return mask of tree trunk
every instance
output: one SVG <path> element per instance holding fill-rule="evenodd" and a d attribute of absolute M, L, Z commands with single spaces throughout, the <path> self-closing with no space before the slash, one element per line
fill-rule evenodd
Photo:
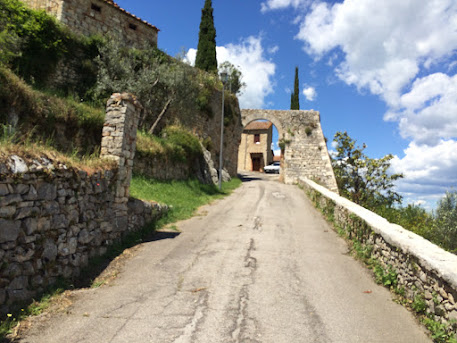
<path fill-rule="evenodd" d="M 149 130 L 148 133 L 152 135 L 156 127 L 161 119 L 168 109 L 170 105 L 173 100 L 173 98 L 170 98 L 166 103 L 161 112 L 154 123 L 153 124 Z"/>

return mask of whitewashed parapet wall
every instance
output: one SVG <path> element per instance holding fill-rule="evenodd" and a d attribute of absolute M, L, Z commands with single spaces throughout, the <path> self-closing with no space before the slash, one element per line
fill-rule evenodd
<path fill-rule="evenodd" d="M 13 305 L 29 300 L 54 283 L 59 277 L 70 278 L 77 278 L 82 268 L 87 265 L 90 257 L 102 255 L 112 243 L 118 240 L 129 231 L 137 230 L 161 216 L 167 208 L 157 204 L 129 198 L 129 186 L 135 147 L 136 131 L 140 107 L 133 97 L 127 94 L 115 94 L 108 100 L 106 121 L 103 133 L 102 156 L 117 162 L 106 170 L 89 173 L 84 170 L 68 166 L 57 160 L 45 157 L 33 158 L 15 155 L 7 156 L 0 156 L 0 315 L 6 313 Z"/>
<path fill-rule="evenodd" d="M 435 320 L 453 327 L 453 332 L 457 330 L 457 278 L 457 256 L 444 250 L 420 236 L 405 229 L 398 225 L 390 223 L 385 219 L 374 213 L 334 193 L 306 178 L 300 178 L 299 182 L 317 206 L 326 214 L 332 218 L 335 225 L 363 244 L 372 247 L 371 257 L 379 261 L 384 269 L 395 271 L 398 283 L 397 288 L 404 290 L 404 296 L 412 302 L 424 301 L 426 306 L 425 311 L 429 316 L 433 316 Z"/>

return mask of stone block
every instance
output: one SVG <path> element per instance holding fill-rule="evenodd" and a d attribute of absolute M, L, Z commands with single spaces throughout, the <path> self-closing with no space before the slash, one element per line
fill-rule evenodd
<path fill-rule="evenodd" d="M 17 220 L 8 220 L 0 219 L 0 243 L 11 242 L 16 240 L 21 230 L 21 222 Z"/>
<path fill-rule="evenodd" d="M 37 191 L 38 199 L 43 200 L 52 200 L 56 199 L 57 195 L 57 186 L 53 184 L 47 183 L 42 183 L 37 186 Z"/>
<path fill-rule="evenodd" d="M 0 218 L 12 218 L 16 212 L 16 206 L 13 205 L 11 206 L 0 207 Z"/>
<path fill-rule="evenodd" d="M 46 263 L 53 261 L 56 259 L 58 251 L 57 246 L 53 240 L 49 239 L 48 239 L 44 242 L 43 247 L 43 251 L 41 255 L 42 260 Z"/>
<path fill-rule="evenodd" d="M 15 217 L 17 220 L 22 219 L 27 217 L 38 216 L 40 213 L 40 208 L 36 207 L 25 207 L 18 210 Z"/>
<path fill-rule="evenodd" d="M 50 217 L 42 217 L 38 219 L 37 226 L 37 230 L 40 232 L 45 232 L 50 230 L 51 228 L 51 221 Z"/>
<path fill-rule="evenodd" d="M 42 208 L 42 215 L 45 216 L 51 215 L 58 214 L 60 210 L 60 206 L 58 202 L 54 200 L 50 200 L 52 201 L 47 201 L 43 203 Z"/>
<path fill-rule="evenodd" d="M 8 206 L 8 205 L 17 203 L 22 201 L 22 199 L 20 195 L 18 194 L 10 194 L 5 196 L 0 199 L 0 207 Z"/>
<path fill-rule="evenodd" d="M 30 186 L 26 184 L 17 184 L 15 187 L 15 193 L 17 193 L 23 195 L 29 192 Z"/>
<path fill-rule="evenodd" d="M 10 193 L 7 185 L 5 184 L 0 184 L 0 196 L 4 196 L 9 194 Z"/>
<path fill-rule="evenodd" d="M 23 195 L 23 199 L 27 201 L 36 200 L 38 198 L 38 194 L 34 186 L 32 185 L 31 185 L 27 194 Z"/>

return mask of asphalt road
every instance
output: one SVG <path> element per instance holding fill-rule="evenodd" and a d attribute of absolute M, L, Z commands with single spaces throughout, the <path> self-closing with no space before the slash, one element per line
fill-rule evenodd
<path fill-rule="evenodd" d="M 67 343 L 86 342 L 109 343 L 141 342 L 208 343 L 228 342 L 239 343 L 297 343 L 301 342 L 376 343 L 410 343 L 431 342 L 408 310 L 393 302 L 388 290 L 375 284 L 368 271 L 348 254 L 345 242 L 334 233 L 298 188 L 273 181 L 277 176 L 267 176 L 257 180 L 256 174 L 252 174 L 232 196 L 200 209 L 200 215 L 178 224 L 180 234 L 172 238 L 145 243 L 126 264 L 114 282 L 109 286 L 77 292 L 74 303 L 67 312 L 54 317 L 43 326 L 33 328 L 20 342 Z"/>

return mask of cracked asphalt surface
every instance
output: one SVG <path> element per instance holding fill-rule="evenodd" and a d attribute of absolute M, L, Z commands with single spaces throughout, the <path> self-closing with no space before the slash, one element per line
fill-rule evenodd
<path fill-rule="evenodd" d="M 145 243 L 125 265 L 118 277 L 110 286 L 76 292 L 74 302 L 67 312 L 53 317 L 43 325 L 34 327 L 19 341 L 25 343 L 75 343 L 79 342 L 116 343 L 134 342 L 213 343 L 221 342 L 248 343 L 334 342 L 339 343 L 410 343 L 431 342 L 422 328 L 405 308 L 393 302 L 388 290 L 375 284 L 368 271 L 348 254 L 346 244 L 327 224 L 298 187 L 275 182 L 275 177 L 249 173 L 242 186 L 230 196 L 200 210 L 203 214 L 177 224 L 181 233 L 173 238 Z"/>

